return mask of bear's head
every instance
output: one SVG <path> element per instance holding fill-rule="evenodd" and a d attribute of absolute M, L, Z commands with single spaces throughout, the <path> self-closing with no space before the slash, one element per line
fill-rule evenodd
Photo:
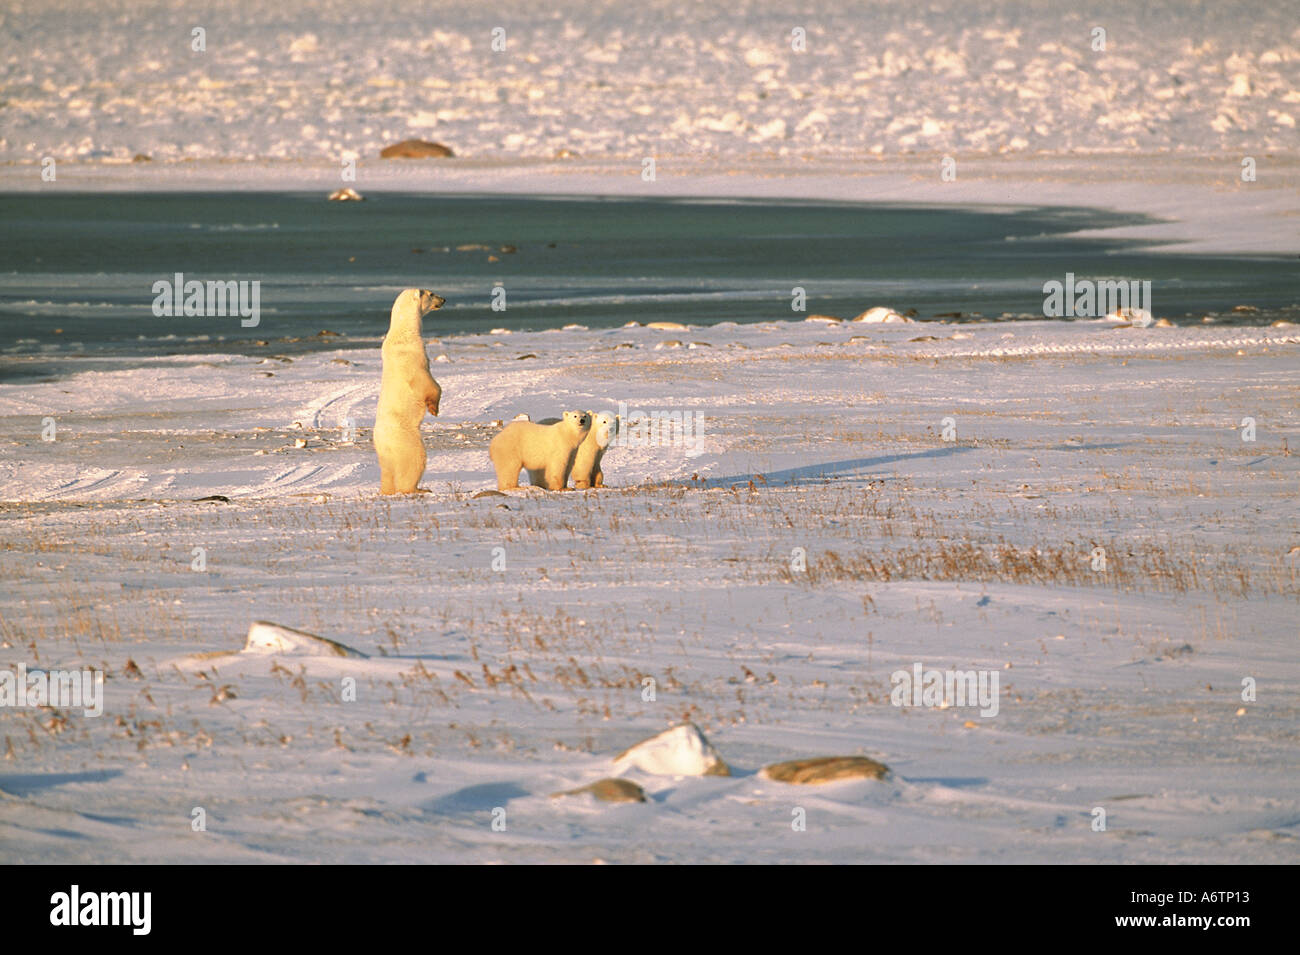
<path fill-rule="evenodd" d="M 389 335 L 397 339 L 412 337 L 420 338 L 422 334 L 422 320 L 423 315 L 442 306 L 445 300 L 431 291 L 422 289 L 409 288 L 402 291 L 395 300 L 391 311 Z"/>
<path fill-rule="evenodd" d="M 439 309 L 445 302 L 444 298 L 429 290 L 419 289 L 419 306 L 421 314 L 426 314 L 431 311 Z"/>
<path fill-rule="evenodd" d="M 592 416 L 592 430 L 595 434 L 597 446 L 604 449 L 609 446 L 617 435 L 619 430 L 619 420 L 616 414 L 603 412 Z"/>
<path fill-rule="evenodd" d="M 589 412 L 581 411 L 567 411 L 563 413 L 563 425 L 574 428 L 581 436 L 584 440 L 592 425 L 592 417 Z"/>

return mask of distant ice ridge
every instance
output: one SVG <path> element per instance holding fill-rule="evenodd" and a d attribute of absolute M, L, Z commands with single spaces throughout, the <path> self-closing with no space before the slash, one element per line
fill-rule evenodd
<path fill-rule="evenodd" d="M 290 7 L 238 0 L 197 13 L 178 0 L 53 0 L 0 11 L 0 49 L 6 105 L 0 160 L 179 158 L 374 158 L 381 147 L 409 137 L 436 138 L 467 158 L 670 157 L 675 155 L 852 157 L 919 152 L 961 155 L 1030 151 L 1075 152 L 1239 150 L 1246 156 L 1294 148 L 1300 105 L 1300 32 L 1292 5 L 1265 0 L 1194 7 L 1172 0 L 1135 4 L 1087 1 L 1081 6 L 939 0 L 934 4 L 845 2 L 795 14 L 776 0 L 749 0 L 711 9 L 656 0 L 614 7 L 591 0 L 511 10 L 465 3 L 449 8 L 419 0 L 331 0 Z M 1105 29 L 1105 50 L 1094 49 L 1098 25 Z M 504 50 L 493 51 L 493 29 L 500 27 Z"/>

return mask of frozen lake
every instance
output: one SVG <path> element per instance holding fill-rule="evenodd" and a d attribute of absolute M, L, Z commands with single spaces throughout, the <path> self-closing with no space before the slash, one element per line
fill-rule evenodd
<path fill-rule="evenodd" d="M 1146 221 L 1141 215 L 1072 208 L 913 206 L 794 201 L 490 196 L 380 193 L 362 203 L 329 203 L 319 194 L 240 192 L 217 194 L 164 193 L 14 194 L 0 197 L 6 232 L 0 239 L 0 346 L 8 355 L 157 354 L 238 348 L 241 341 L 273 340 L 296 350 L 318 346 L 323 328 L 370 346 L 386 329 L 387 305 L 399 289 L 415 284 L 436 289 L 449 303 L 430 320 L 430 334 L 558 328 L 573 323 L 599 329 L 666 319 L 699 324 L 797 319 L 812 313 L 851 319 L 871 305 L 886 305 L 922 321 L 940 318 L 950 322 L 1043 318 L 1044 282 L 1078 279 L 1152 282 L 1151 311 L 1176 323 L 1258 325 L 1296 316 L 1298 270 L 1287 256 L 1161 255 L 1130 240 L 1072 235 Z M 155 317 L 153 285 L 178 273 L 200 281 L 259 281 L 261 312 L 257 327 L 244 328 L 237 317 Z M 793 310 L 795 288 L 803 289 L 802 313 Z"/>

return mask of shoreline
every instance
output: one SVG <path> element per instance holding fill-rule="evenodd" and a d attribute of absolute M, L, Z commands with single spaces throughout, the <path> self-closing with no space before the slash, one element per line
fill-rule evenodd
<path fill-rule="evenodd" d="M 633 326 L 521 329 L 502 331 L 459 330 L 431 334 L 423 340 L 431 356 L 461 349 L 493 347 L 530 351 L 563 341 L 575 347 L 597 348 L 614 339 L 650 349 L 712 347 L 683 343 L 672 335 L 724 338 L 729 334 L 772 333 L 799 338 L 814 335 L 848 337 L 840 346 L 869 338 L 879 343 L 870 348 L 914 342 L 936 342 L 930 347 L 910 350 L 912 359 L 987 358 L 1048 358 L 1066 353 L 1131 357 L 1188 349 L 1225 349 L 1300 345 L 1300 323 L 1281 321 L 1264 324 L 1181 324 L 1145 329 L 1112 320 L 1092 318 L 1062 319 L 988 317 L 976 320 L 927 319 L 898 324 L 845 321 L 829 322 L 814 318 L 743 323 L 689 324 L 674 330 L 655 329 L 639 323 Z M 118 371 L 220 362 L 341 358 L 377 353 L 384 336 L 334 336 L 323 339 L 316 336 L 265 341 L 208 339 L 143 342 L 157 350 L 128 351 L 113 345 L 58 351 L 49 347 L 28 352 L 0 352 L 0 387 L 56 381 L 87 372 Z M 1126 337 L 1103 341 L 1097 336 L 1104 332 L 1128 332 Z M 938 343 L 979 339 L 980 345 L 951 346 Z"/>

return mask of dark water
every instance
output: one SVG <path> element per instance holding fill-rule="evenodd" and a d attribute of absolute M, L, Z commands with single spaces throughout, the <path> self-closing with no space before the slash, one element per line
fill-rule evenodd
<path fill-rule="evenodd" d="M 1300 263 L 1294 258 L 1153 255 L 1120 241 L 1084 241 L 1064 236 L 1074 230 L 1141 222 L 1138 216 L 1079 209 L 998 210 L 800 202 L 533 198 L 382 194 L 359 203 L 328 203 L 317 193 L 0 195 L 0 354 L 107 352 L 122 355 L 243 347 L 253 340 L 303 339 L 298 348 L 318 344 L 322 328 L 370 342 L 383 334 L 392 298 L 404 286 L 436 289 L 448 303 L 426 326 L 428 335 L 560 327 L 571 322 L 598 328 L 660 319 L 702 324 L 803 318 L 791 309 L 791 288 L 806 288 L 808 313 L 850 318 L 874 304 L 915 311 L 918 321 L 1042 317 L 1043 283 L 1073 273 L 1080 278 L 1152 281 L 1154 314 L 1189 323 L 1220 312 L 1224 323 L 1259 324 L 1293 313 L 1300 296 Z M 261 324 L 244 329 L 238 317 L 154 317 L 152 285 L 179 272 L 188 279 L 261 281 Z M 490 308 L 495 285 L 505 288 L 506 311 Z M 1245 303 L 1259 312 L 1232 312 Z M 489 249 L 456 250 L 474 243 Z"/>

